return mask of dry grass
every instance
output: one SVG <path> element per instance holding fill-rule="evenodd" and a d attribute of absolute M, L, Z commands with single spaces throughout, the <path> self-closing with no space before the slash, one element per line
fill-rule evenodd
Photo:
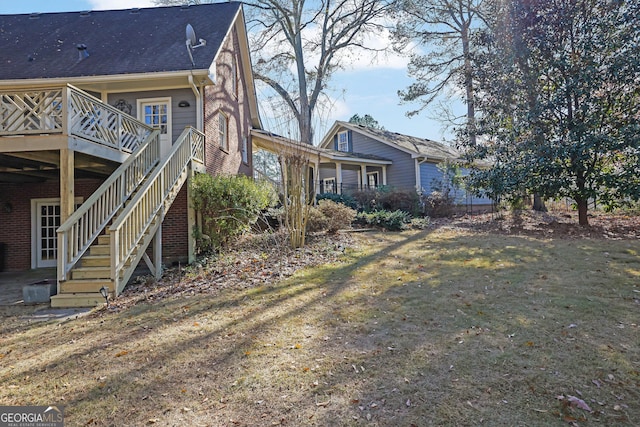
<path fill-rule="evenodd" d="M 171 295 L 161 300 L 140 303 L 117 312 L 100 311 L 89 317 L 63 323 L 31 324 L 13 313 L 5 312 L 0 329 L 0 405 L 65 404 L 67 425 L 258 426 L 355 426 L 502 425 L 506 426 L 581 425 L 640 425 L 640 246 L 637 239 L 570 239 L 498 234 L 446 228 L 419 232 L 366 233 L 355 236 L 355 244 L 337 262 L 301 271 L 286 280 L 261 285 L 237 286 L 206 294 Z M 570 395 L 580 399 L 591 408 L 590 412 L 569 403 Z"/>

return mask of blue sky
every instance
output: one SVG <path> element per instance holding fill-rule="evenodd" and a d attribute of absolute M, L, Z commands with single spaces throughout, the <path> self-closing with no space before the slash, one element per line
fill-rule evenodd
<path fill-rule="evenodd" d="M 443 133 L 441 123 L 430 118 L 426 112 L 408 119 L 404 113 L 412 107 L 405 105 L 399 105 L 398 90 L 405 89 L 411 82 L 406 73 L 406 58 L 392 57 L 374 64 L 362 61 L 353 65 L 351 69 L 341 71 L 335 74 L 329 85 L 333 90 L 330 94 L 334 105 L 324 120 L 324 125 L 316 129 L 316 135 L 321 135 L 336 120 L 347 120 L 354 114 L 369 114 L 388 130 L 400 133 L 441 141 L 452 139 L 450 133 Z M 115 9 L 154 6 L 153 0 L 0 0 L 0 14 L 4 14 Z M 263 110 L 262 114 L 265 127 L 275 132 L 279 132 L 276 124 L 270 121 Z"/>

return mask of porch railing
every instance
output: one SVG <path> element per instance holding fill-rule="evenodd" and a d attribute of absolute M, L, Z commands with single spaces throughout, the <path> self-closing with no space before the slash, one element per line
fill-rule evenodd
<path fill-rule="evenodd" d="M 140 184 L 160 160 L 160 130 L 154 130 L 135 153 L 128 157 L 100 187 L 58 228 L 58 281 L 66 280 L 69 273 L 83 255 L 115 215 L 125 204 Z"/>
<path fill-rule="evenodd" d="M 120 294 L 144 254 L 144 250 L 148 245 L 153 237 L 155 230 L 161 226 L 162 220 L 166 211 L 171 205 L 189 172 L 189 166 L 191 162 L 197 162 L 204 165 L 204 134 L 188 126 L 173 145 L 170 152 L 152 173 L 127 206 L 118 216 L 110 227 L 111 243 L 111 278 L 114 282 L 116 295 Z"/>
<path fill-rule="evenodd" d="M 71 85 L 67 85 L 60 87 L 0 91 L 0 136 L 11 135 L 67 134 L 128 153 L 135 151 L 137 147 L 145 141 L 153 129 L 132 117 Z"/>

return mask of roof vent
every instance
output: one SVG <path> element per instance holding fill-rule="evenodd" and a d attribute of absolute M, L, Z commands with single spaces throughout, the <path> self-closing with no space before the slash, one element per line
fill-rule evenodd
<path fill-rule="evenodd" d="M 77 47 L 79 54 L 79 61 L 80 61 L 88 57 L 89 57 L 89 53 L 88 53 L 86 44 L 82 43 L 75 46 Z"/>
<path fill-rule="evenodd" d="M 39 19 L 40 15 L 40 13 L 38 12 L 34 12 L 36 13 L 31 13 L 29 17 L 29 19 Z"/>
<path fill-rule="evenodd" d="M 140 8 L 132 8 L 130 12 L 130 14 L 139 14 L 140 12 Z"/>
<path fill-rule="evenodd" d="M 90 11 L 88 10 L 84 11 L 81 11 L 80 14 L 81 17 L 88 17 L 90 15 Z"/>

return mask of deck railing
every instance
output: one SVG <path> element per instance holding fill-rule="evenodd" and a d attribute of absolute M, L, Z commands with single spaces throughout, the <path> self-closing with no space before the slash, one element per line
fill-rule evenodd
<path fill-rule="evenodd" d="M 147 138 L 153 129 L 132 117 L 71 85 L 67 85 L 60 87 L 0 91 L 0 136 L 9 135 L 65 134 L 73 136 L 128 153 L 135 151 Z"/>
<path fill-rule="evenodd" d="M 149 176 L 147 180 L 109 228 L 111 239 L 111 278 L 114 282 L 116 295 L 120 294 L 143 255 L 145 249 L 152 239 L 154 230 L 161 226 L 164 215 L 173 202 L 179 190 L 186 179 L 191 161 L 204 164 L 204 134 L 188 126 L 173 145 L 171 151 Z"/>
<path fill-rule="evenodd" d="M 58 281 L 66 280 L 70 271 L 115 215 L 125 204 L 140 184 L 160 160 L 160 130 L 154 130 L 134 154 L 128 157 L 116 170 L 57 230 L 58 236 Z"/>

